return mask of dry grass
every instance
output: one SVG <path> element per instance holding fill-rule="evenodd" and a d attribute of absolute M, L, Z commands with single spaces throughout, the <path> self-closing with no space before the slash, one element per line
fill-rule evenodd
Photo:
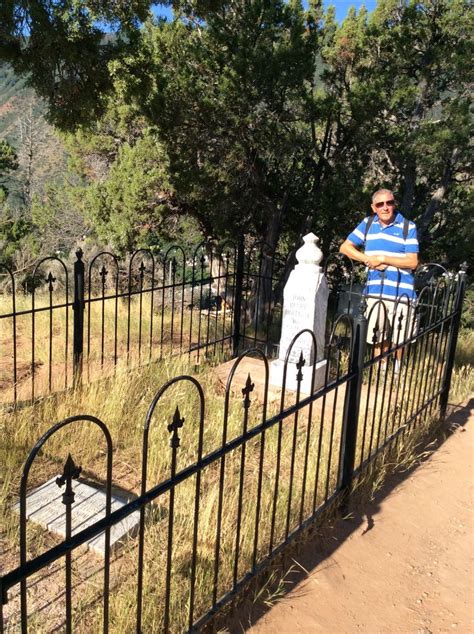
<path fill-rule="evenodd" d="M 0 462 L 2 466 L 0 490 L 2 554 L 0 564 L 4 572 L 18 564 L 18 518 L 10 509 L 17 496 L 21 466 L 34 443 L 54 422 L 81 412 L 95 415 L 107 424 L 114 442 L 113 484 L 130 492 L 139 493 L 143 424 L 151 399 L 164 382 L 189 370 L 187 359 L 169 358 L 133 371 L 119 367 L 114 376 L 86 385 L 83 389 L 53 396 L 32 407 L 1 415 Z M 285 420 L 281 427 L 281 451 L 278 503 L 276 507 L 275 539 L 277 543 L 303 519 L 312 514 L 314 499 L 319 506 L 337 487 L 343 388 L 337 400 L 331 395 L 316 402 L 310 415 L 309 409 Z M 240 448 L 230 453 L 225 462 L 218 596 L 231 587 L 236 543 L 236 523 L 241 473 L 243 478 L 242 521 L 238 578 L 252 565 L 256 520 L 259 527 L 257 562 L 263 559 L 268 551 L 276 476 L 276 462 L 279 425 L 266 431 L 262 466 L 261 515 L 256 519 L 256 503 L 261 450 L 261 435 L 246 444 L 244 470 Z M 180 382 L 170 388 L 155 411 L 151 425 L 147 485 L 151 487 L 169 477 L 171 453 L 167 428 L 177 403 L 184 420 L 178 452 L 178 470 L 196 462 L 199 402 L 192 384 Z M 186 630 L 189 605 L 196 476 L 179 483 L 175 490 L 171 599 L 170 608 L 172 632 Z M 105 477 L 104 441 L 90 424 L 63 429 L 48 443 L 31 472 L 29 487 L 34 487 L 61 471 L 69 450 L 87 478 L 103 484 Z M 162 628 L 170 498 L 167 493 L 147 512 L 144 573 L 143 631 L 157 631 Z M 220 469 L 220 459 L 203 469 L 201 476 L 195 599 L 195 618 L 209 609 L 212 596 Z M 134 629 L 136 612 L 137 539 L 131 538 L 112 557 L 111 584 L 110 631 L 120 633 Z M 76 632 L 98 631 L 102 612 L 101 589 L 102 580 L 101 561 L 83 548 L 74 553 L 74 618 Z M 63 624 L 63 562 L 29 580 L 30 627 L 36 632 L 49 631 Z M 201 366 L 196 375 L 207 395 L 202 451 L 207 454 L 221 446 L 224 421 L 224 391 L 212 372 Z M 389 470 L 409 467 L 417 455 L 418 442 L 435 419 L 426 418 L 417 425 L 415 434 L 402 434 L 392 453 L 383 453 L 369 473 L 371 494 L 380 487 Z M 365 404 L 375 427 L 375 447 L 378 421 L 409 412 L 414 406 L 415 392 L 406 391 L 404 401 L 393 402 L 394 384 L 391 378 L 365 391 Z M 472 365 L 462 365 L 454 370 L 451 395 L 457 402 L 467 397 L 474 381 Z M 40 553 L 58 540 L 33 525 L 28 525 L 28 558 Z M 239 385 L 229 411 L 227 441 L 242 433 L 243 415 Z M 12 632 L 18 624 L 18 596 L 15 590 L 5 610 Z M 252 395 L 248 426 L 253 427 L 262 420 L 262 404 Z M 369 451 L 369 434 L 359 435 L 358 460 Z M 461 356 L 472 345 L 471 335 L 461 335 Z M 303 497 L 303 478 L 306 450 L 308 476 Z M 277 600 L 273 593 L 267 597 L 263 588 L 262 599 L 271 603 Z M 269 406 L 267 417 L 279 411 L 277 403 Z M 427 383 L 434 374 L 425 372 L 422 379 Z"/>
<path fill-rule="evenodd" d="M 98 300 L 88 304 L 84 316 L 84 378 L 89 382 L 114 373 L 114 359 L 130 368 L 194 348 L 202 348 L 200 352 L 193 353 L 195 357 L 225 352 L 229 344 L 220 340 L 231 333 L 232 317 L 229 310 L 213 311 L 190 310 L 186 298 L 178 288 L 173 297 L 168 290 L 164 293 L 158 291 L 128 298 Z M 49 294 L 43 292 L 36 295 L 34 304 L 36 309 L 46 309 L 31 316 L 32 297 L 18 295 L 16 299 L 16 324 L 11 317 L 0 318 L 0 403 L 14 402 L 14 336 L 16 337 L 17 399 L 21 402 L 71 387 L 73 382 L 73 310 L 60 305 L 66 301 L 65 295 L 54 294 L 51 311 Z M 11 295 L 0 295 L 0 316 L 11 313 L 13 307 Z M 206 341 L 219 341 L 206 347 Z"/>
<path fill-rule="evenodd" d="M 150 402 L 161 383 L 188 370 L 182 362 L 169 359 L 165 363 L 149 366 L 135 372 L 118 372 L 116 378 L 90 384 L 82 390 L 49 398 L 36 406 L 3 416 L 2 453 L 3 460 L 2 539 L 5 546 L 4 568 L 11 568 L 18 560 L 18 518 L 9 510 L 18 489 L 20 468 L 25 456 L 36 440 L 54 422 L 82 411 L 96 416 L 107 423 L 114 440 L 114 485 L 138 493 L 140 485 L 141 446 L 143 423 Z M 165 395 L 152 420 L 149 452 L 148 487 L 169 478 L 171 453 L 167 428 L 177 403 L 185 419 L 178 456 L 178 470 L 194 462 L 197 456 L 198 402 L 196 392 L 187 384 L 179 383 Z M 89 479 L 103 482 L 105 477 L 104 443 L 90 424 L 61 430 L 48 444 L 31 473 L 30 486 L 38 485 L 60 471 L 69 451 Z M 182 631 L 187 615 L 196 480 L 194 476 L 175 488 L 174 535 L 171 615 L 174 631 Z M 279 543 L 287 530 L 290 472 L 295 469 L 288 526 L 290 531 L 299 524 L 303 464 L 308 426 L 308 412 L 300 415 L 295 437 L 294 416 L 282 425 L 280 477 L 280 492 L 276 509 L 275 543 Z M 169 499 L 168 495 L 158 501 L 157 509 L 148 516 L 145 547 L 144 630 L 155 631 L 162 621 Z M 212 590 L 219 476 L 221 465 L 218 461 L 204 469 L 201 476 L 198 555 L 196 585 L 196 617 L 208 608 Z M 117 555 L 112 566 L 111 629 L 118 632 L 128 631 L 134 624 L 137 564 L 136 539 L 131 539 Z M 229 588 L 232 582 L 242 453 L 239 449 L 227 456 L 224 472 L 224 491 L 219 594 Z M 242 525 L 238 578 L 249 568 L 253 554 L 257 488 L 261 444 L 259 438 L 247 443 L 243 476 Z M 321 455 L 316 503 L 320 504 L 336 487 L 340 416 L 338 411 L 333 434 L 329 422 L 320 437 L 313 431 L 308 443 L 308 473 L 315 474 L 319 443 Z M 277 453 L 278 430 L 276 426 L 267 432 L 262 467 L 263 476 L 258 559 L 262 559 L 268 551 L 272 502 L 275 483 L 275 457 Z M 205 455 L 222 444 L 224 392 L 212 374 L 202 372 L 198 377 L 207 395 L 203 445 Z M 87 582 L 81 578 L 94 568 L 92 555 L 79 551 L 75 571 L 80 600 L 75 613 L 79 630 L 88 631 L 96 610 L 97 590 L 100 585 L 100 573 Z M 48 627 L 61 618 L 61 597 L 50 605 L 50 593 L 41 594 L 32 579 L 33 588 L 31 606 L 39 619 L 42 612 L 48 619 Z M 232 397 L 226 438 L 230 440 L 242 433 L 243 413 L 240 397 Z M 35 527 L 29 526 L 29 558 L 51 544 L 51 538 Z M 262 404 L 255 400 L 250 409 L 248 425 L 252 427 L 262 420 Z M 303 511 L 304 518 L 312 513 L 314 476 L 308 484 Z M 6 608 L 14 623 L 17 603 L 14 599 Z M 294 437 L 296 441 L 295 462 L 291 460 Z M 55 582 L 59 593 L 61 576 Z M 313 426 L 318 415 L 314 407 Z M 328 460 L 330 450 L 334 458 Z"/>
<path fill-rule="evenodd" d="M 455 363 L 451 384 L 450 395 L 450 401 L 454 403 L 459 403 L 474 394 L 474 330 L 470 329 L 464 329 L 460 331 L 457 345 Z"/>

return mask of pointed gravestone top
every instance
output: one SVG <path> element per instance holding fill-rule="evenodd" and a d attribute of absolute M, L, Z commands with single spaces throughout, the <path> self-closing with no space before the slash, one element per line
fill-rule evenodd
<path fill-rule="evenodd" d="M 296 251 L 296 258 L 298 262 L 298 265 L 307 265 L 318 266 L 323 258 L 323 254 L 320 248 L 317 245 L 320 239 L 312 232 L 303 237 L 304 244 Z"/>

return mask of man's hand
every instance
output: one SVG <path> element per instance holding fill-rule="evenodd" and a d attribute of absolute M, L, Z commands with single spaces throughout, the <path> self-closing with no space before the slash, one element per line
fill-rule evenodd
<path fill-rule="evenodd" d="M 377 255 L 367 255 L 365 261 L 365 265 L 371 269 L 375 269 L 381 271 L 386 270 L 387 266 L 385 262 L 385 256 Z"/>

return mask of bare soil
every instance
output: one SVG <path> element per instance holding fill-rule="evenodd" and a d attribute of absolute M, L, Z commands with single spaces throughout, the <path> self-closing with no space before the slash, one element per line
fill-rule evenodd
<path fill-rule="evenodd" d="M 248 629 L 253 634 L 322 632 L 327 633 L 411 633 L 474 632 L 473 499 L 474 417 L 474 398 L 466 406 L 456 410 L 449 419 L 455 430 L 436 451 L 407 477 L 392 478 L 373 502 L 364 508 L 364 512 L 345 521 L 340 520 L 326 538 L 305 546 L 303 552 L 294 558 L 292 570 L 280 584 L 280 596 L 268 594 L 266 598 L 267 607 L 254 605 L 249 616 L 241 613 L 238 624 L 231 628 L 235 632 Z"/>

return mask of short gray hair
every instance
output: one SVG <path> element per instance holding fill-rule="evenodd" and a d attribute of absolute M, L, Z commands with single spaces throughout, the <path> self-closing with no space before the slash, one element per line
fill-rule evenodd
<path fill-rule="evenodd" d="M 372 203 L 374 202 L 376 197 L 380 194 L 384 193 L 388 193 L 392 194 L 393 197 L 394 195 L 394 194 L 392 190 L 386 188 L 382 188 L 378 190 L 374 192 L 374 193 L 372 196 Z"/>

